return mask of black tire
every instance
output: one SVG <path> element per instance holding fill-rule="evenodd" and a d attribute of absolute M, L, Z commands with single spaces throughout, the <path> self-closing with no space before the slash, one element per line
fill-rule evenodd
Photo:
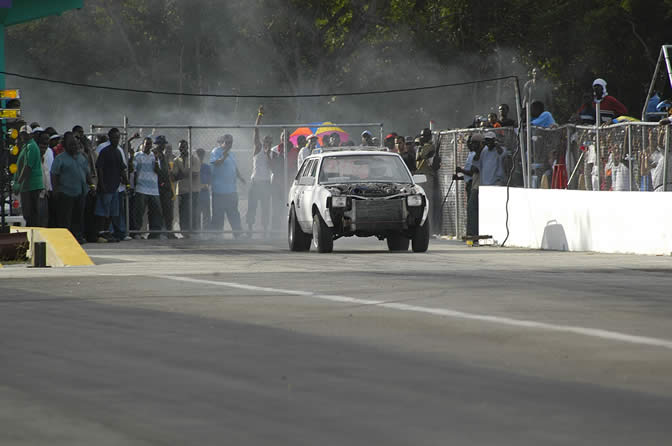
<path fill-rule="evenodd" d="M 321 217 L 318 211 L 313 217 L 313 237 L 312 244 L 319 253 L 329 253 L 333 251 L 333 233 L 332 228 L 329 228 Z"/>
<path fill-rule="evenodd" d="M 311 237 L 303 232 L 299 225 L 297 220 L 294 206 L 292 204 L 288 224 L 288 241 L 290 250 L 296 252 L 302 252 L 309 251 L 311 243 Z"/>
<path fill-rule="evenodd" d="M 427 252 L 430 238 L 430 229 L 429 216 L 422 226 L 416 228 L 415 233 L 412 239 L 412 248 L 413 252 Z"/>
<path fill-rule="evenodd" d="M 387 241 L 388 249 L 391 251 L 408 251 L 409 245 L 410 240 L 402 234 L 397 233 L 393 233 L 388 236 L 386 240 Z"/>

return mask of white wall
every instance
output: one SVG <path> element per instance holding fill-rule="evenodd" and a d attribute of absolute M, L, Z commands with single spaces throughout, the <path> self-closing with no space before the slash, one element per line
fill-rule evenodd
<path fill-rule="evenodd" d="M 575 251 L 591 251 L 607 253 L 628 253 L 662 255 L 672 255 L 672 193 L 582 191 L 510 188 L 509 215 L 510 234 L 506 246 Z M 496 242 L 501 244 L 506 236 L 505 217 L 506 187 L 481 187 L 479 194 L 479 234 L 492 235 Z"/>

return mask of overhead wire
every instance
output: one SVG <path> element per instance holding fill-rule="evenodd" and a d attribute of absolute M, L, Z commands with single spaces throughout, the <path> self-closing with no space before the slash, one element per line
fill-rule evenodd
<path fill-rule="evenodd" d="M 464 86 L 510 79 L 517 79 L 517 76 L 512 75 L 468 81 L 433 85 L 404 88 L 364 91 L 339 92 L 304 94 L 231 94 L 209 93 L 195 93 L 145 89 L 128 88 L 112 86 L 99 85 L 53 79 L 5 71 L 0 71 L 0 74 L 29 80 L 76 87 L 123 92 L 160 95 L 193 97 L 214 98 L 248 98 L 265 99 L 334 97 L 353 96 L 359 96 L 413 92 L 430 90 L 453 87 Z"/>

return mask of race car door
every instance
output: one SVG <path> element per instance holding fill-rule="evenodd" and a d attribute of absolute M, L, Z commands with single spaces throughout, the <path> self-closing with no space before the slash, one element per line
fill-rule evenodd
<path fill-rule="evenodd" d="M 318 159 L 313 159 L 306 167 L 301 178 L 300 183 L 301 190 L 298 202 L 300 203 L 300 210 L 298 210 L 299 215 L 298 217 L 302 227 L 305 230 L 312 227 L 312 210 L 313 198 L 316 180 L 316 174 L 319 161 Z"/>

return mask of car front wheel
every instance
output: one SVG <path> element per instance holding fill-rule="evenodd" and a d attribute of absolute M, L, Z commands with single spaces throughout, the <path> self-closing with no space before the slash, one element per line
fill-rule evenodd
<path fill-rule="evenodd" d="M 412 240 L 412 248 L 413 252 L 427 252 L 430 238 L 430 230 L 429 219 L 428 217 L 423 225 L 416 228 Z"/>
<path fill-rule="evenodd" d="M 311 241 L 311 237 L 302 231 L 298 223 L 294 206 L 291 207 L 288 225 L 288 241 L 290 250 L 296 252 L 308 251 L 310 249 Z"/>
<path fill-rule="evenodd" d="M 328 227 L 318 212 L 313 217 L 313 222 L 312 226 L 313 234 L 313 245 L 319 253 L 329 253 L 333 251 L 333 229 Z"/>

